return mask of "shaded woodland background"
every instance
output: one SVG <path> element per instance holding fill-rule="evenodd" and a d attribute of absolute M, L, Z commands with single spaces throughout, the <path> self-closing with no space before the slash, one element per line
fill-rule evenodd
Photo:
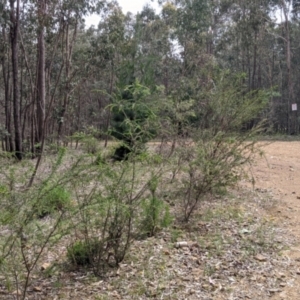
<path fill-rule="evenodd" d="M 214 93 L 214 87 L 219 86 L 222 79 L 221 73 L 238 74 L 244 89 L 243 93 L 256 93 L 260 90 L 269 91 L 269 104 L 259 117 L 247 122 L 240 130 L 246 130 L 265 118 L 270 132 L 293 134 L 299 134 L 299 117 L 297 111 L 292 111 L 292 103 L 299 104 L 300 30 L 299 23 L 300 1 L 272 0 L 185 0 L 160 1 L 162 11 L 158 14 L 147 5 L 138 15 L 124 14 L 116 1 L 72 0 L 8 0 L 0 2 L 0 59 L 1 63 L 0 90 L 0 135 L 3 150 L 14 153 L 20 161 L 26 152 L 35 157 L 43 148 L 44 143 L 67 143 L 72 137 L 78 140 L 81 135 L 90 134 L 97 138 L 108 139 L 113 127 L 118 129 L 118 112 L 111 108 L 115 102 L 135 101 L 135 90 L 147 92 L 139 98 L 157 108 L 162 120 L 167 116 L 176 119 L 179 134 L 187 134 L 180 131 L 184 122 L 189 123 L 193 128 L 201 130 L 209 126 L 211 111 L 215 109 L 211 104 L 209 94 Z M 85 28 L 84 20 L 92 12 L 102 16 L 98 27 Z"/>

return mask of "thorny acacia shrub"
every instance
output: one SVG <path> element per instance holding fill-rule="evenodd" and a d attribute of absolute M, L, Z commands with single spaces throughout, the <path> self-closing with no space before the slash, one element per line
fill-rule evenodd
<path fill-rule="evenodd" d="M 249 91 L 244 83 L 246 78 L 246 74 L 232 74 L 229 72 L 217 70 L 211 80 L 211 84 L 206 86 L 205 90 L 202 90 L 195 96 L 197 99 L 196 103 L 197 127 L 201 129 L 199 132 L 199 138 L 204 139 L 209 139 L 218 135 L 220 132 L 229 136 L 235 136 L 244 129 L 249 129 L 245 136 L 257 134 L 257 130 L 260 126 L 257 121 L 266 108 L 270 98 L 274 93 L 268 90 L 259 90 Z"/>
<path fill-rule="evenodd" d="M 28 182 L 33 167 L 30 162 L 22 161 L 22 165 L 13 164 L 7 165 L 0 170 L 2 195 L 0 202 L 2 211 L 0 219 L 0 228 L 1 232 L 0 239 L 0 270 L 1 274 L 5 274 L 5 281 L 4 283 L 9 291 L 17 290 L 18 298 L 25 299 L 27 290 L 32 280 L 32 274 L 37 271 L 37 266 L 45 250 L 51 250 L 65 234 L 62 226 L 68 212 L 61 207 L 58 210 L 56 197 L 63 194 L 66 200 L 69 196 L 64 191 L 64 187 L 70 178 L 68 173 L 59 176 L 58 170 L 64 157 L 65 151 L 60 151 L 57 158 L 51 165 L 51 170 L 42 180 L 43 183 L 35 186 L 30 189 L 24 189 L 24 185 Z M 51 200 L 47 205 L 47 211 L 52 213 L 48 221 L 41 220 L 36 218 L 41 199 L 46 199 Z M 45 205 L 41 211 L 44 211 Z"/>
<path fill-rule="evenodd" d="M 180 200 L 183 211 L 183 217 L 185 221 L 188 221 L 192 214 L 199 208 L 199 204 L 207 197 L 212 194 L 217 194 L 224 193 L 230 187 L 236 184 L 244 173 L 243 168 L 245 164 L 251 163 L 253 157 L 256 152 L 253 142 L 242 141 L 238 139 L 230 139 L 230 142 L 227 138 L 218 136 L 218 140 L 204 141 L 200 141 L 188 150 L 189 156 L 185 155 L 185 160 L 181 160 L 180 173 L 175 182 L 179 187 L 177 193 Z M 177 149 L 177 154 L 180 150 L 184 152 L 184 149 Z"/>
<path fill-rule="evenodd" d="M 262 124 L 253 125 L 249 130 L 242 131 L 246 124 L 253 123 L 266 106 L 269 98 L 269 92 L 261 91 L 251 92 L 247 92 L 243 84 L 243 75 L 239 76 L 234 76 L 226 73 L 224 74 L 218 74 L 216 84 L 213 84 L 210 89 L 195 95 L 198 99 L 198 113 L 200 129 L 194 134 L 193 139 L 194 143 L 187 148 L 183 146 L 176 149 L 175 157 L 176 161 L 176 167 L 173 173 L 173 180 L 177 173 L 180 173 L 178 194 L 183 208 L 183 217 L 185 221 L 188 221 L 193 212 L 199 207 L 199 203 L 207 196 L 214 193 L 220 192 L 233 185 L 239 180 L 243 173 L 243 168 L 245 164 L 250 164 L 254 156 L 258 151 L 253 137 L 257 135 L 263 127 Z"/>
<path fill-rule="evenodd" d="M 129 248 L 133 238 L 142 230 L 143 221 L 147 218 L 146 213 L 142 208 L 143 200 L 149 196 L 149 187 L 154 178 L 159 178 L 162 173 L 162 166 L 158 165 L 154 167 L 151 155 L 143 153 L 141 153 L 130 156 L 128 160 L 112 164 L 98 164 L 92 173 L 87 174 L 80 182 L 74 180 L 73 187 L 78 209 L 76 213 L 76 223 L 73 227 L 76 231 L 76 236 L 81 236 L 81 243 L 92 244 L 95 237 L 99 242 L 95 251 L 89 255 L 89 262 L 93 269 L 94 275 L 101 275 L 110 267 L 118 266 L 125 256 Z M 154 206 L 153 210 L 160 209 Z"/>

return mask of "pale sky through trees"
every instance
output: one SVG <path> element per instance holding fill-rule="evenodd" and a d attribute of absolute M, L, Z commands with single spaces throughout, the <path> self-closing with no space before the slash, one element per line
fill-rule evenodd
<path fill-rule="evenodd" d="M 139 11 L 143 10 L 142 9 L 147 3 L 151 5 L 152 7 L 157 8 L 158 8 L 157 2 L 156 1 L 152 2 L 148 0 L 118 0 L 119 3 L 122 8 L 124 13 L 126 14 L 129 11 L 135 14 L 136 13 Z"/>
<path fill-rule="evenodd" d="M 121 6 L 124 13 L 125 14 L 128 12 L 135 14 L 139 11 L 143 10 L 142 9 L 147 3 L 154 8 L 158 9 L 159 6 L 158 5 L 156 0 L 153 2 L 152 2 L 149 0 L 118 0 L 119 5 Z M 100 20 L 100 17 L 96 15 L 93 15 L 86 18 L 86 26 L 89 27 L 92 25 L 97 26 Z"/>

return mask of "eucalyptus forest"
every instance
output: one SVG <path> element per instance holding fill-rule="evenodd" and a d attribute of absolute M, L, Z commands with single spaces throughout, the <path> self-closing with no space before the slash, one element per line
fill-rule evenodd
<path fill-rule="evenodd" d="M 281 276 L 284 268 L 298 274 L 280 253 L 291 245 L 291 238 L 270 221 L 269 214 L 275 203 L 268 191 L 256 189 L 252 168 L 263 154 L 262 141 L 274 137 L 297 138 L 300 130 L 300 117 L 297 110 L 300 106 L 300 0 L 158 0 L 159 11 L 147 3 L 139 13 L 124 13 L 116 0 L 0 0 L 0 208 L 0 299 L 269 299 L 280 292 L 287 275 Z M 99 24 L 88 27 L 85 21 L 92 15 L 98 17 Z"/>
<path fill-rule="evenodd" d="M 267 106 L 259 118 L 266 118 L 271 129 L 276 132 L 295 134 L 299 129 L 297 112 L 293 112 L 291 105 L 298 102 L 298 96 L 299 34 L 299 1 L 235 1 L 231 0 L 203 1 L 161 1 L 161 11 L 157 14 L 149 5 L 136 15 L 124 15 L 117 2 L 99 1 L 16 1 L 1 1 L 1 108 L 1 137 L 3 150 L 14 152 L 20 160 L 23 152 L 36 153 L 43 139 L 60 142 L 75 134 L 93 128 L 103 135 L 110 128 L 113 118 L 108 107 L 125 88 L 138 82 L 163 106 L 168 99 L 173 110 L 190 112 L 195 116 L 194 125 L 200 127 L 198 120 L 202 123 L 209 117 L 205 101 L 198 100 L 220 80 L 215 73 L 226 72 L 243 76 L 243 85 L 247 92 L 263 90 L 270 92 Z M 85 29 L 84 20 L 91 12 L 101 16 L 98 26 Z M 157 90 L 161 91 L 158 97 Z"/>

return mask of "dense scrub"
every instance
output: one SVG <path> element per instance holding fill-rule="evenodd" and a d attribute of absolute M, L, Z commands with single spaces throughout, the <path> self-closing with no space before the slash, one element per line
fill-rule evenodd
<path fill-rule="evenodd" d="M 192 111 L 181 110 L 181 114 L 172 114 L 172 110 L 166 110 L 169 114 L 162 124 L 155 111 L 143 105 L 148 113 L 138 120 L 130 117 L 121 110 L 125 114 L 118 127 L 123 128 L 124 137 L 130 136 L 131 142 L 126 145 L 131 148 L 125 159 L 116 162 L 114 158 L 119 143 L 114 143 L 108 148 L 102 148 L 93 136 L 81 137 L 78 149 L 59 148 L 57 153 L 46 156 L 38 169 L 34 168 L 33 161 L 27 160 L 17 164 L 12 157 L 1 158 L 1 213 L 0 262 L 1 273 L 5 274 L 6 287 L 10 290 L 14 286 L 21 293 L 20 297 L 24 299 L 31 282 L 37 271 L 42 257 L 54 251 L 58 245 L 66 245 L 65 261 L 77 268 L 87 267 L 97 276 L 103 276 L 112 268 L 118 267 L 130 251 L 130 247 L 134 240 L 152 237 L 176 222 L 188 224 L 192 217 L 197 216 L 203 204 L 213 195 L 224 195 L 228 187 L 234 186 L 243 175 L 244 166 L 250 164 L 257 150 L 253 136 L 258 133 L 260 126 L 240 133 L 239 128 L 261 112 L 267 102 L 267 94 L 246 94 L 241 90 L 234 90 L 236 82 L 224 80 L 215 92 L 199 95 L 208 101 L 205 109 L 212 114 L 201 131 L 195 130 L 189 120 Z M 148 143 L 149 124 L 153 124 L 157 135 L 162 138 L 160 143 Z M 178 130 L 178 123 L 182 131 L 189 132 L 189 137 L 184 137 Z M 34 172 L 36 180 L 28 186 Z M 142 107 L 132 106 L 132 112 Z M 117 102 L 113 110 L 123 104 Z"/>

